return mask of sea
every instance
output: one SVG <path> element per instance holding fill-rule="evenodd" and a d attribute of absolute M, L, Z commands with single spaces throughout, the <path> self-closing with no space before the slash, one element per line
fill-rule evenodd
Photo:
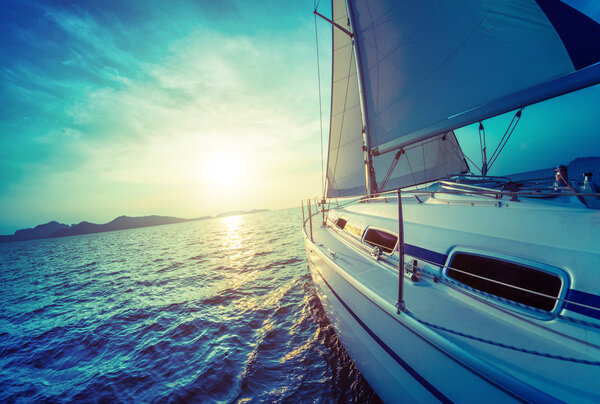
<path fill-rule="evenodd" d="M 378 398 L 352 362 L 336 335 L 319 301 L 306 264 L 301 229 L 302 211 L 295 208 L 175 224 L 69 237 L 0 244 L 0 402 L 132 402 L 189 403 L 304 402 L 319 403 L 342 402 L 380 402 Z"/>

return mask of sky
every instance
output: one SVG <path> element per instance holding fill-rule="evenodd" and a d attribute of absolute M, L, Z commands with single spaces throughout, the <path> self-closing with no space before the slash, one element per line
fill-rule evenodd
<path fill-rule="evenodd" d="M 509 140 L 490 169 L 489 175 L 507 175 L 565 165 L 579 157 L 600 157 L 600 138 L 599 134 L 600 120 L 600 84 L 581 90 L 525 107 L 522 112 L 521 118 Z M 471 170 L 478 173 L 481 166 L 481 151 L 479 137 L 479 124 L 476 123 L 454 131 L 465 155 L 474 162 L 469 164 Z M 513 111 L 484 121 L 488 159 L 491 156 L 505 133 L 516 111 Z M 600 0 L 562 0 L 567 4 L 600 23 Z M 582 181 L 581 173 L 571 173 L 570 178 Z M 549 171 L 549 177 L 553 177 L 553 171 Z"/>
<path fill-rule="evenodd" d="M 327 145 L 331 67 L 330 26 L 318 19 L 323 127 L 321 131 L 313 1 L 233 1 L 71 1 L 7 0 L 0 15 L 0 235 L 54 220 L 70 225 L 85 220 L 103 224 L 120 215 L 139 216 L 156 214 L 192 218 L 234 210 L 275 209 L 299 206 L 301 199 L 321 195 L 321 132 Z M 600 138 L 597 134 L 600 99 L 600 86 L 525 108 L 520 124 L 489 174 L 498 175 L 566 164 L 578 156 L 600 155 Z M 456 131 L 465 152 L 479 165 L 477 125 Z M 496 146 L 513 114 L 485 121 L 489 149 Z M 592 15 L 600 16 L 600 1 L 569 0 L 572 4 Z M 319 5 L 319 12 L 331 16 L 327 1 Z"/>
<path fill-rule="evenodd" d="M 103 224 L 120 215 L 138 216 L 156 214 L 191 218 L 239 209 L 277 209 L 300 205 L 300 199 L 321 195 L 321 171 L 319 107 L 313 1 L 288 2 L 274 1 L 55 1 L 20 0 L 4 2 L 0 25 L 0 235 L 53 220 L 69 224 L 85 220 Z M 321 49 L 323 60 L 330 60 L 330 46 Z M 322 65 L 324 77 L 330 77 L 328 62 Z M 328 28 L 319 22 L 323 35 Z"/>

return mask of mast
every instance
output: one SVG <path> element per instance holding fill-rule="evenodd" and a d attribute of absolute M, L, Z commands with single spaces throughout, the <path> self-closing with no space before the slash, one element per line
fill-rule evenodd
<path fill-rule="evenodd" d="M 367 104 L 364 96 L 365 92 L 364 83 L 362 78 L 364 74 L 362 61 L 357 41 L 357 35 L 351 35 L 355 60 L 357 71 L 357 75 L 362 124 L 363 146 L 365 170 L 365 182 L 367 195 L 371 196 L 378 191 L 376 182 L 375 173 L 372 161 L 369 133 L 369 124 L 367 108 Z M 350 0 L 346 1 L 348 11 L 348 15 L 353 33 L 357 32 L 352 5 Z"/>

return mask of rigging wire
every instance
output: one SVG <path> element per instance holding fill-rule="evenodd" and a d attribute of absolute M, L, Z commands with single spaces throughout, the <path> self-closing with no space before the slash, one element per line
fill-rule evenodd
<path fill-rule="evenodd" d="M 324 164 L 323 139 L 323 127 L 322 104 L 321 83 L 319 48 L 318 34 L 317 23 L 317 15 L 314 13 L 315 27 L 316 55 L 317 61 L 318 88 L 319 100 L 320 131 L 321 162 L 321 176 L 322 178 L 321 182 L 322 188 L 322 198 L 325 199 L 325 187 Z M 314 10 L 316 11 L 319 3 L 315 1 Z"/>
<path fill-rule="evenodd" d="M 473 163 L 475 162 L 469 158 L 460 147 L 458 143 L 454 144 L 451 143 L 451 147 L 452 147 L 458 151 L 462 156 L 463 158 L 467 160 L 479 171 L 481 171 L 477 164 Z M 469 170 L 470 173 L 471 171 L 471 170 L 467 165 L 467 167 Z"/>
<path fill-rule="evenodd" d="M 413 170 L 409 160 L 408 155 L 406 155 L 406 159 L 408 164 L 411 175 L 413 179 L 413 183 L 417 184 L 416 178 L 415 178 Z M 417 189 L 419 189 L 419 185 L 415 185 L 417 186 Z"/>
<path fill-rule="evenodd" d="M 421 148 L 422 152 L 423 165 L 424 177 L 424 178 L 428 178 L 427 175 L 427 166 L 426 161 L 425 150 L 424 143 Z M 446 140 L 446 137 L 444 137 L 442 139 Z M 445 134 L 444 136 L 446 136 Z"/>
<path fill-rule="evenodd" d="M 379 186 L 380 191 L 384 189 L 392 175 L 402 154 L 405 154 L 409 151 L 420 147 L 422 151 L 423 167 L 423 172 L 426 179 L 427 177 L 427 167 L 425 157 L 425 145 L 439 141 L 439 136 L 434 136 L 434 137 L 402 147 L 400 149 L 396 154 L 389 167 L 386 175 Z M 478 171 L 479 168 L 463 151 L 457 142 L 449 142 L 451 148 L 456 151 L 466 160 L 468 160 Z M 407 160 L 414 182 L 415 180 L 415 176 L 407 156 Z M 453 134 L 453 131 L 444 133 L 444 135 Z M 470 170 L 469 166 L 466 167 Z"/>
<path fill-rule="evenodd" d="M 481 160 L 483 165 L 484 157 L 483 152 L 484 148 L 482 136 L 482 131 L 483 127 L 482 122 L 479 122 L 479 136 L 480 144 Z"/>
<path fill-rule="evenodd" d="M 481 150 L 482 158 L 482 163 L 481 172 L 483 176 L 486 176 L 488 171 L 488 165 L 486 149 L 486 136 L 485 129 L 482 122 L 479 122 L 479 133 Z"/>
<path fill-rule="evenodd" d="M 504 135 L 500 141 L 490 160 L 488 170 L 497 159 L 506 144 L 514 131 L 520 119 L 522 114 L 523 108 L 520 108 L 513 117 Z"/>
<path fill-rule="evenodd" d="M 393 172 L 402 154 L 406 153 L 402 147 L 396 154 L 393 160 L 392 161 L 385 177 L 381 183 L 379 187 L 382 191 L 385 187 Z"/>

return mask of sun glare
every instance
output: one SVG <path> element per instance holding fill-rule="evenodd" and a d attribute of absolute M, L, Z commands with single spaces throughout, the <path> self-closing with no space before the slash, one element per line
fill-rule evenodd
<path fill-rule="evenodd" d="M 228 151 L 223 151 L 219 152 L 213 153 L 206 163 L 202 175 L 203 178 L 214 185 L 225 188 L 230 188 L 240 186 L 245 179 L 244 174 L 244 163 L 242 155 L 240 153 Z"/>

